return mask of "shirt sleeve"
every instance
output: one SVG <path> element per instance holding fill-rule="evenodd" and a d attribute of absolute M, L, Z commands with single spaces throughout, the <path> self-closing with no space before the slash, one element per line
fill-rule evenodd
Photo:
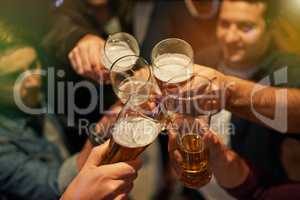
<path fill-rule="evenodd" d="M 93 34 L 97 35 L 101 34 L 101 32 L 96 25 L 92 23 L 92 19 L 87 6 L 81 1 L 77 0 L 66 0 L 61 7 L 53 9 L 51 16 L 50 28 L 43 41 L 43 46 L 47 52 L 56 57 L 55 58 L 64 63 L 68 63 L 68 53 L 74 48 L 76 44 L 81 38 L 87 34 Z"/>
<path fill-rule="evenodd" d="M 300 182 L 293 182 L 289 181 L 280 183 L 276 183 L 272 181 L 272 178 L 257 169 L 250 164 L 249 163 L 250 170 L 249 174 L 246 180 L 239 186 L 235 188 L 229 189 L 224 188 L 229 194 L 238 199 L 248 200 L 259 200 L 282 199 L 290 199 L 291 197 L 294 199 L 300 199 Z"/>

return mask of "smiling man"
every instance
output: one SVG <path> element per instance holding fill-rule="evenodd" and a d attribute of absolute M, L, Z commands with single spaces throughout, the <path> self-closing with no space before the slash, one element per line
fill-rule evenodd
<path fill-rule="evenodd" d="M 234 76 L 244 79 L 250 80 L 254 82 L 259 82 L 268 76 L 271 80 L 270 85 L 277 86 L 295 88 L 299 88 L 300 84 L 299 78 L 300 72 L 300 60 L 298 56 L 286 53 L 277 48 L 273 39 L 273 28 L 276 23 L 276 18 L 279 9 L 277 0 L 223 0 L 220 7 L 216 31 L 216 35 L 219 42 L 219 58 L 216 63 L 217 69 L 227 75 Z M 220 133 L 225 142 L 240 156 L 262 171 L 267 173 L 271 178 L 269 181 L 265 181 L 261 184 L 267 187 L 272 184 L 289 180 L 298 181 L 300 176 L 297 170 L 293 170 L 298 167 L 299 159 L 299 143 L 298 139 L 287 135 L 283 135 L 279 132 L 245 119 L 240 118 L 241 110 L 231 113 L 227 111 L 223 110 L 212 118 L 212 125 L 213 129 Z M 276 76 L 272 73 L 286 67 L 287 71 Z M 280 85 L 276 85 L 277 81 L 284 80 L 277 77 L 287 77 L 286 81 Z M 203 190 L 203 193 L 211 194 L 212 190 L 208 191 Z M 271 116 L 269 120 L 274 120 Z M 293 147 L 289 146 L 293 143 Z"/>
<path fill-rule="evenodd" d="M 261 1 L 253 1 L 252 3 L 247 1 L 224 1 L 221 8 L 217 30 L 217 36 L 220 42 L 224 58 L 224 64 L 229 68 L 247 70 L 252 68 L 261 61 L 269 48 L 271 43 L 271 32 L 268 26 L 267 19 L 267 4 Z"/>

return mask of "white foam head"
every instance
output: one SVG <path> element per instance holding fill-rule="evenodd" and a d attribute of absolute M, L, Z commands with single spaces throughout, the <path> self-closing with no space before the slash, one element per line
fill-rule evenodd
<path fill-rule="evenodd" d="M 115 142 L 122 146 L 128 147 L 131 148 L 142 147 L 146 146 L 150 144 L 155 140 L 159 133 L 161 129 L 160 124 L 155 122 L 150 119 L 145 118 L 141 117 L 131 117 L 133 118 L 128 117 L 130 118 L 125 118 L 116 123 L 113 129 L 112 134 Z"/>
<path fill-rule="evenodd" d="M 155 66 L 153 72 L 155 77 L 161 81 L 165 82 L 176 83 L 182 82 L 188 80 L 192 75 L 193 69 L 193 65 L 190 58 L 187 56 L 183 54 L 164 54 L 160 56 L 153 62 Z"/>
<path fill-rule="evenodd" d="M 150 91 L 151 89 L 150 84 L 146 83 L 143 81 L 136 80 L 132 79 L 133 80 L 125 80 L 124 83 L 121 83 L 117 93 L 117 95 L 122 102 L 123 103 L 125 104 L 131 97 L 130 102 L 133 105 L 139 105 L 147 101 L 149 97 Z"/>
<path fill-rule="evenodd" d="M 113 63 L 122 57 L 130 55 L 136 55 L 136 54 L 130 47 L 126 42 L 119 42 L 118 45 L 107 46 L 105 49 L 105 53 L 103 50 L 102 55 L 102 61 L 107 69 L 109 69 L 111 68 Z M 126 59 L 125 59 L 121 61 L 118 65 L 118 71 L 124 71 L 130 69 L 131 66 L 136 62 L 137 58 L 131 57 Z"/>

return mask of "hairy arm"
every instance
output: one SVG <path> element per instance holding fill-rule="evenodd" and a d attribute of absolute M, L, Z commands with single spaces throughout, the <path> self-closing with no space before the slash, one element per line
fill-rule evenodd
<path fill-rule="evenodd" d="M 272 128 L 276 129 L 281 132 L 286 132 L 295 133 L 300 132 L 300 127 L 296 125 L 299 120 L 300 114 L 298 110 L 300 103 L 300 90 L 296 89 L 286 88 L 278 88 L 265 86 L 261 85 L 248 81 L 240 79 L 233 77 L 226 76 L 226 80 L 228 84 L 227 90 L 229 94 L 229 98 L 226 104 L 226 109 L 241 117 L 248 119 L 255 122 L 261 123 Z"/>

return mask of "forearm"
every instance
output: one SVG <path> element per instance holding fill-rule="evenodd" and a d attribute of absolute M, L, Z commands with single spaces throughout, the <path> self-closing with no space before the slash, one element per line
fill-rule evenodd
<path fill-rule="evenodd" d="M 290 132 L 292 133 L 299 132 L 300 130 L 299 126 L 296 126 L 298 120 L 300 116 L 300 114 L 297 110 L 299 106 L 300 102 L 300 90 L 296 89 L 278 88 L 270 87 L 254 83 L 249 81 L 243 80 L 233 77 L 227 76 L 227 86 L 226 90 L 229 94 L 229 98 L 226 104 L 226 109 L 239 116 L 248 119 L 252 121 L 261 123 L 272 128 L 274 128 L 282 132 Z"/>

